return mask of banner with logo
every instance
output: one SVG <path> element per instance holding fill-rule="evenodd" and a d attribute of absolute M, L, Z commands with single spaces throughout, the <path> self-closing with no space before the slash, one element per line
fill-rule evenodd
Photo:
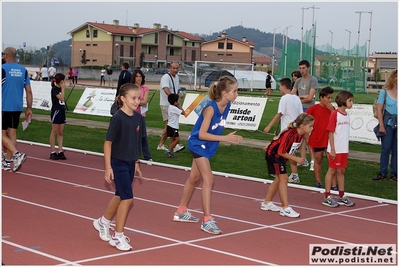
<path fill-rule="evenodd" d="M 380 144 L 374 132 L 374 126 L 378 125 L 378 121 L 373 114 L 372 105 L 360 104 L 354 104 L 351 109 L 346 110 L 350 117 L 350 122 L 351 126 L 350 133 L 350 141 L 355 141 L 368 143 L 373 144 Z"/>
<path fill-rule="evenodd" d="M 244 97 L 238 96 L 236 100 L 232 103 L 226 122 L 226 128 L 248 130 L 252 131 L 258 129 L 266 103 L 267 99 L 258 97 Z M 207 94 L 186 94 L 184 100 L 182 107 L 186 114 L 180 116 L 178 123 L 194 125 L 198 118 L 204 106 L 209 100 Z"/>
<path fill-rule="evenodd" d="M 93 115 L 106 116 L 111 117 L 110 109 L 115 99 L 116 90 L 114 89 L 87 88 L 86 88 L 78 102 L 73 112 L 76 113 L 89 115 Z"/>
<path fill-rule="evenodd" d="M 50 82 L 38 81 L 31 81 L 30 80 L 33 97 L 32 109 L 36 109 L 47 110 L 51 110 L 52 103 L 51 102 L 51 84 Z M 23 106 L 27 108 L 26 97 L 26 93 L 24 89 L 23 94 Z"/>

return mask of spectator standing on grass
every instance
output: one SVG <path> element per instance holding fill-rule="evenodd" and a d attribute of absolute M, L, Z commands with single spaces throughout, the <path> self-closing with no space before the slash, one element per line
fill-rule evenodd
<path fill-rule="evenodd" d="M 69 86 L 72 86 L 73 77 L 73 73 L 72 68 L 69 68 L 69 69 L 67 73 L 69 82 Z"/>
<path fill-rule="evenodd" d="M 112 76 L 113 72 L 110 66 L 108 66 L 106 72 L 107 74 L 108 86 L 111 86 L 111 83 L 113 87 L 114 85 Z"/>
<path fill-rule="evenodd" d="M 179 67 L 179 63 L 175 62 L 171 62 L 169 73 L 163 75 L 161 79 L 160 86 L 160 106 L 163 120 L 165 124 L 165 127 L 162 133 L 161 139 L 157 148 L 157 150 L 161 150 L 168 151 L 164 144 L 167 138 L 168 111 L 169 104 L 168 99 L 168 95 L 172 93 L 178 94 L 181 99 L 183 95 L 180 91 L 180 86 L 178 73 Z M 184 146 L 177 144 L 173 152 L 177 153 L 184 148 Z"/>
<path fill-rule="evenodd" d="M 138 69 L 134 70 L 132 76 L 132 80 L 131 82 L 136 85 L 140 88 L 140 103 L 136 111 L 141 114 L 145 119 L 146 116 L 146 111 L 144 111 L 148 109 L 149 102 L 148 104 L 149 94 L 149 89 L 145 84 L 145 76 L 144 74 L 141 70 Z M 148 140 L 147 136 L 144 136 L 142 142 L 142 148 L 144 160 L 151 161 L 152 161 L 152 157 L 149 150 Z"/>
<path fill-rule="evenodd" d="M 117 87 L 116 90 L 116 98 L 119 94 L 119 91 L 122 85 L 127 83 L 131 83 L 132 79 L 132 75 L 128 70 L 130 66 L 128 62 L 123 62 L 121 68 L 122 70 L 119 76 L 118 81 Z"/>
<path fill-rule="evenodd" d="M 288 191 L 287 187 L 288 179 L 286 164 L 287 160 L 303 164 L 305 158 L 295 156 L 295 152 L 299 147 L 306 135 L 309 135 L 313 128 L 314 120 L 312 116 L 302 112 L 294 121 L 289 124 L 287 128 L 274 138 L 268 146 L 264 148 L 266 155 L 265 157 L 267 164 L 269 175 L 274 175 L 275 179 L 269 187 L 265 198 L 261 205 L 261 210 L 279 212 L 281 216 L 295 218 L 300 216 L 300 214 L 293 210 L 288 203 Z M 281 200 L 282 208 L 277 207 L 272 201 L 273 198 L 278 191 Z"/>
<path fill-rule="evenodd" d="M 180 115 L 184 115 L 184 112 L 179 102 L 179 95 L 173 93 L 168 95 L 168 100 L 170 104 L 168 108 L 168 116 L 167 131 L 167 135 L 170 139 L 170 144 L 168 149 L 165 153 L 166 156 L 170 158 L 176 158 L 176 157 L 173 153 L 173 151 L 176 146 L 180 140 L 179 135 L 179 119 Z"/>
<path fill-rule="evenodd" d="M 66 84 L 65 79 L 65 75 L 61 73 L 57 73 L 51 82 L 52 89 L 51 90 L 51 99 L 52 103 L 51 114 L 50 119 L 51 117 L 52 128 L 49 140 L 51 153 L 50 154 L 50 159 L 55 160 L 67 160 L 63 151 L 63 134 L 64 128 L 66 121 L 66 109 L 64 99 L 65 101 L 65 90 Z M 57 139 L 58 147 L 58 153 L 56 152 L 55 145 L 55 139 Z"/>
<path fill-rule="evenodd" d="M 314 161 L 314 175 L 316 182 L 316 188 L 322 188 L 321 177 L 323 156 L 326 151 L 327 146 L 328 142 L 328 134 L 327 130 L 328 120 L 331 114 L 331 112 L 335 110 L 334 106 L 331 104 L 334 91 L 331 87 L 326 87 L 321 89 L 319 93 L 319 97 L 320 103 L 312 106 L 307 109 L 305 113 L 312 115 L 315 119 L 314 128 L 309 138 L 308 142 L 309 146 L 313 149 Z M 337 188 L 335 179 L 333 179 L 332 183 L 333 185 L 332 187 L 335 191 Z"/>
<path fill-rule="evenodd" d="M 32 117 L 32 111 L 33 97 L 28 71 L 22 66 L 16 63 L 16 49 L 12 47 L 7 47 L 3 53 L 3 58 L 5 62 L 2 66 L 2 118 L 1 122 L 2 126 L 2 143 L 3 147 L 2 164 L 2 170 L 8 170 L 17 171 L 21 168 L 22 164 L 27 158 L 26 154 L 22 153 L 17 150 L 17 131 L 19 124 L 20 116 L 23 110 L 23 92 L 25 89 L 27 107 L 25 111 L 25 120 L 30 121 Z M 13 165 L 11 169 L 11 161 Z"/>
<path fill-rule="evenodd" d="M 41 77 L 42 81 L 49 81 L 48 69 L 47 69 L 46 65 L 43 65 L 42 69 L 40 70 L 41 74 Z"/>
<path fill-rule="evenodd" d="M 304 112 L 311 106 L 315 105 L 315 96 L 318 86 L 318 82 L 316 78 L 309 73 L 310 68 L 310 64 L 307 60 L 303 60 L 299 62 L 299 69 L 301 77 L 297 79 L 291 92 L 294 96 L 297 92 L 302 103 Z M 301 157 L 303 157 L 307 160 L 301 165 L 297 165 L 300 166 L 306 167 L 310 164 L 306 158 L 306 148 L 307 144 L 306 139 L 302 144 L 300 148 Z M 312 153 L 312 150 L 310 146 L 308 146 L 309 153 L 311 157 L 310 170 L 313 171 L 314 169 L 314 161 Z"/>
<path fill-rule="evenodd" d="M 100 87 L 103 83 L 104 85 L 105 87 L 105 74 L 106 72 L 104 66 L 100 71 Z"/>
<path fill-rule="evenodd" d="M 397 100 L 398 96 L 397 85 L 397 70 L 393 70 L 389 76 L 385 84 L 386 90 L 381 90 L 378 97 L 377 106 L 378 121 L 379 123 L 374 130 L 378 139 L 381 140 L 380 167 L 378 175 L 371 180 L 383 180 L 387 178 L 388 174 L 388 167 L 390 154 L 391 154 L 390 171 L 390 179 L 395 182 L 397 182 L 397 115 Z M 383 106 L 385 101 L 385 107 Z"/>
<path fill-rule="evenodd" d="M 335 98 L 338 108 L 331 113 L 327 127 L 328 135 L 329 136 L 327 150 L 327 154 L 329 167 L 325 177 L 325 197 L 322 203 L 323 205 L 331 207 L 338 207 L 339 205 L 352 206 L 356 204 L 346 196 L 344 191 L 345 173 L 348 163 L 349 144 L 350 124 L 350 117 L 346 110 L 351 108 L 353 105 L 353 99 L 354 97 L 352 93 L 348 91 L 340 91 Z M 339 191 L 338 201 L 334 200 L 330 193 L 332 183 L 332 179 L 336 174 Z"/>
<path fill-rule="evenodd" d="M 142 139 L 146 134 L 146 127 L 144 118 L 136 110 L 140 102 L 140 92 L 139 87 L 131 83 L 128 83 L 121 86 L 117 101 L 120 108 L 112 117 L 109 125 L 104 144 L 105 179 L 108 184 L 114 183 L 116 189 L 115 194 L 110 201 L 104 213 L 100 218 L 93 221 L 93 226 L 99 233 L 100 238 L 119 250 L 124 251 L 132 250 L 129 237 L 124 235 L 124 229 L 128 214 L 133 204 L 133 192 L 132 185 L 135 173 L 137 171 L 141 180 L 142 177 L 138 161 L 141 151 L 141 145 Z M 115 231 L 111 237 L 110 231 L 110 223 L 115 216 Z"/>
<path fill-rule="evenodd" d="M 284 78 L 279 81 L 280 87 L 280 91 L 283 95 L 279 102 L 278 109 L 277 113 L 269 124 L 265 127 L 264 132 L 268 133 L 275 123 L 280 120 L 281 127 L 280 132 L 284 131 L 292 121 L 294 121 L 302 112 L 302 104 L 300 100 L 297 96 L 291 94 L 291 88 L 290 90 L 291 82 L 289 78 Z M 297 168 L 296 162 L 290 161 L 291 172 L 292 172 L 291 176 L 294 183 L 299 183 L 300 181 Z"/>
<path fill-rule="evenodd" d="M 192 216 L 187 207 L 194 192 L 195 188 L 201 177 L 203 181 L 201 193 L 203 211 L 204 215 L 200 229 L 211 234 L 221 234 L 222 232 L 211 215 L 211 196 L 214 179 L 210 164 L 210 159 L 216 152 L 220 141 L 236 144 L 242 141 L 243 137 L 236 135 L 235 131 L 227 135 L 222 135 L 231 104 L 238 97 L 238 87 L 237 82 L 233 77 L 223 76 L 216 82 L 211 85 L 209 91 L 209 97 L 210 101 L 206 104 L 195 124 L 188 140 L 188 148 L 193 157 L 190 175 L 185 184 L 182 197 L 178 208 L 174 215 L 173 220 L 180 222 L 199 222 L 199 218 Z"/>
<path fill-rule="evenodd" d="M 266 96 L 268 97 L 268 101 L 274 101 L 270 98 L 271 94 L 271 85 L 273 81 L 272 80 L 271 73 L 270 69 L 269 71 L 267 71 L 266 81 L 265 85 L 266 89 L 265 93 L 262 97 Z"/>
<path fill-rule="evenodd" d="M 73 84 L 77 85 L 78 81 L 78 77 L 79 71 L 77 67 L 74 67 L 72 71 L 73 77 Z"/>

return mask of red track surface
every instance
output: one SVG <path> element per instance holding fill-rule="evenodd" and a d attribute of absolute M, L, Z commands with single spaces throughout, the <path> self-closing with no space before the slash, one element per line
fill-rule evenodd
<path fill-rule="evenodd" d="M 397 205 L 352 198 L 357 204 L 353 207 L 341 207 L 334 209 L 321 206 L 323 194 L 289 187 L 289 200 L 294 209 L 301 214 L 300 218 L 294 219 L 282 217 L 277 212 L 260 211 L 260 201 L 264 198 L 268 185 L 257 182 L 216 176 L 212 202 L 212 212 L 223 232 L 220 236 L 213 236 L 200 230 L 200 224 L 173 222 L 172 218 L 181 197 L 183 187 L 189 172 L 172 168 L 141 164 L 144 180 L 134 182 L 135 202 L 126 222 L 125 233 L 131 240 L 133 251 L 121 252 L 101 240 L 91 221 L 102 215 L 113 193 L 114 187 L 106 184 L 103 178 L 103 157 L 67 151 L 67 161 L 50 161 L 48 148 L 23 144 L 19 144 L 19 150 L 27 153 L 28 158 L 19 172 L 2 172 L 2 261 L 7 265 L 220 265 L 309 265 L 309 244 L 397 244 Z M 194 215 L 202 217 L 199 188 L 194 194 L 189 207 Z M 275 202 L 280 201 L 276 195 Z"/>

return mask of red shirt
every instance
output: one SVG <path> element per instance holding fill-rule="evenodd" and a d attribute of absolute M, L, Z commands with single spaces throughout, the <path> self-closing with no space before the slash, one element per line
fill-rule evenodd
<path fill-rule="evenodd" d="M 279 154 L 289 153 L 290 154 L 294 154 L 300 143 L 302 142 L 303 136 L 299 135 L 297 128 L 291 128 L 281 133 L 280 137 L 276 140 L 272 140 L 268 147 L 266 151 L 267 157 L 272 158 L 281 158 L 285 160 L 283 161 L 287 161 L 287 159 L 281 157 Z"/>
<path fill-rule="evenodd" d="M 310 135 L 308 142 L 309 145 L 314 148 L 323 148 L 327 147 L 328 141 L 328 136 L 327 127 L 329 120 L 331 112 L 327 107 L 324 107 L 319 104 L 309 107 L 306 111 L 306 113 L 313 116 L 315 119 L 313 129 Z"/>

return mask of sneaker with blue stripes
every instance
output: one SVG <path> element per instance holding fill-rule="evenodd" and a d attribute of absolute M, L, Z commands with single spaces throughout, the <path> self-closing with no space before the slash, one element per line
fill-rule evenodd
<path fill-rule="evenodd" d="M 180 214 L 176 212 L 174 215 L 173 219 L 174 221 L 185 222 L 199 222 L 199 218 L 192 216 L 190 212 L 189 211 L 185 211 L 187 212 Z"/>
<path fill-rule="evenodd" d="M 216 235 L 221 234 L 222 232 L 218 227 L 215 222 L 214 219 L 212 219 L 205 222 L 204 221 L 201 225 L 201 230 L 202 230 L 208 233 Z"/>

